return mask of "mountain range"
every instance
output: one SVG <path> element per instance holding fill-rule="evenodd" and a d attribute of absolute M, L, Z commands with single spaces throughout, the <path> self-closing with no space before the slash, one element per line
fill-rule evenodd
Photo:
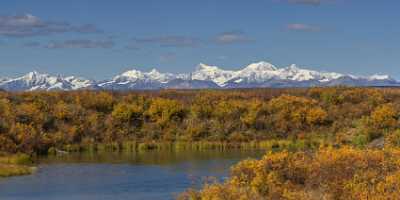
<path fill-rule="evenodd" d="M 273 87 L 277 88 L 294 87 L 307 87 L 320 86 L 324 87 L 341 85 L 354 86 L 400 86 L 400 82 L 387 75 L 357 76 L 332 72 L 322 72 L 301 68 L 295 65 L 291 65 L 287 67 L 277 67 L 267 62 L 257 62 L 249 65 L 240 70 L 225 70 L 215 66 L 211 66 L 200 63 L 196 68 L 194 72 L 185 74 L 162 73 L 155 69 L 148 72 L 144 72 L 134 69 L 127 71 L 108 80 L 97 81 L 71 76 L 67 77 L 51 75 L 34 71 L 20 77 L 14 78 L 0 78 L 0 88 L 8 91 L 63 90 L 67 91 L 72 90 L 84 89 L 123 90 L 144 90 L 167 89 L 194 89 L 217 88 L 252 88 Z"/>

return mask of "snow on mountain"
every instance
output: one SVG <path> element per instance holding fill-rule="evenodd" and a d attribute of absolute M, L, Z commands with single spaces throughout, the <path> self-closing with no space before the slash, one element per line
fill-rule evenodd
<path fill-rule="evenodd" d="M 266 62 L 257 62 L 259 63 L 254 63 L 249 65 L 243 69 L 236 72 L 235 75 L 232 79 L 233 81 L 234 79 L 236 83 L 247 82 L 264 82 L 264 81 L 276 78 L 280 75 L 279 74 L 278 68 L 271 64 Z"/>
<path fill-rule="evenodd" d="M 382 75 L 377 74 L 373 75 L 367 78 L 370 80 L 394 80 L 393 78 L 388 75 Z"/>
<path fill-rule="evenodd" d="M 90 81 L 73 77 L 64 78 L 60 76 L 53 76 L 46 74 L 42 74 L 38 72 L 34 71 L 23 76 L 16 78 L 12 79 L 8 79 L 0 82 L 0 88 L 8 90 L 19 91 L 24 91 L 47 90 L 74 90 L 83 88 L 87 87 L 91 84 Z"/>
<path fill-rule="evenodd" d="M 382 87 L 387 86 L 396 86 L 396 87 L 400 86 L 400 82 L 397 81 L 393 79 L 388 76 L 389 79 L 381 79 L 384 77 L 379 77 L 379 78 L 371 76 L 369 77 L 360 77 L 347 75 L 336 79 L 335 79 L 324 84 L 323 86 L 348 85 L 346 86 L 378 86 Z"/>
<path fill-rule="evenodd" d="M 219 86 L 223 86 L 226 82 L 233 78 L 233 77 L 238 73 L 233 71 L 227 70 L 223 70 L 219 68 L 216 66 L 211 66 L 201 63 L 197 66 L 197 67 L 195 71 L 191 74 L 191 79 L 194 80 L 211 81 L 219 85 Z"/>
<path fill-rule="evenodd" d="M 172 80 L 177 79 L 178 75 L 170 73 L 162 73 L 155 69 L 148 72 L 144 72 L 134 69 L 132 69 L 114 77 L 112 80 L 99 83 L 98 86 L 105 89 L 113 89 L 117 90 L 132 89 L 160 89 L 161 85 L 167 83 Z"/>
<path fill-rule="evenodd" d="M 279 76 L 278 74 L 279 79 L 285 80 L 285 79 L 289 80 L 298 81 L 306 81 L 315 80 L 321 82 L 327 82 L 341 77 L 345 75 L 337 73 L 320 72 L 311 70 L 303 69 L 298 67 L 294 64 L 293 64 L 288 67 L 279 69 Z"/>
<path fill-rule="evenodd" d="M 344 75 L 337 73 L 333 73 L 321 72 L 299 68 L 295 64 L 285 68 L 278 68 L 272 64 L 267 62 L 256 62 L 258 63 L 253 63 L 240 70 L 236 71 L 223 70 L 215 66 L 208 66 L 201 63 L 198 68 L 192 75 L 192 79 L 199 80 L 205 80 L 212 81 L 223 87 L 229 82 L 242 83 L 260 83 L 273 80 L 281 80 L 304 81 L 308 81 L 313 80 L 323 82 L 327 82 L 341 77 Z"/>
<path fill-rule="evenodd" d="M 266 71 L 275 71 L 278 69 L 272 64 L 264 61 L 260 61 L 262 62 L 253 63 L 249 65 L 242 70 L 240 71 L 257 71 L 261 72 Z"/>
<path fill-rule="evenodd" d="M 148 78 L 152 80 L 161 82 L 162 83 L 166 83 L 172 80 L 177 78 L 179 76 L 171 73 L 160 73 L 158 70 L 154 69 L 153 69 L 149 72 L 145 73 L 145 74 Z"/>
<path fill-rule="evenodd" d="M 158 70 L 154 69 L 148 72 L 143 72 L 138 70 L 132 69 L 134 70 L 127 71 L 113 78 L 113 81 L 122 83 L 125 82 L 129 81 L 130 82 L 134 82 L 140 80 L 150 82 L 154 82 L 156 81 L 161 83 L 165 83 L 176 78 L 176 75 L 175 75 L 171 73 L 160 73 Z"/>
<path fill-rule="evenodd" d="M 133 69 L 134 70 L 127 71 L 121 74 L 122 75 L 118 75 L 112 79 L 115 81 L 135 81 L 144 79 L 145 77 L 144 73 L 141 72 L 141 71 Z"/>
<path fill-rule="evenodd" d="M 92 87 L 94 83 L 93 81 L 82 78 L 77 77 L 73 76 L 68 76 L 70 77 L 63 78 L 72 85 L 72 89 L 74 90 L 88 88 Z"/>
<path fill-rule="evenodd" d="M 268 87 L 300 87 L 323 86 L 348 85 L 353 86 L 400 86 L 400 82 L 387 75 L 373 75 L 368 77 L 330 72 L 322 72 L 301 68 L 295 65 L 279 68 L 268 62 L 257 62 L 249 65 L 239 70 L 225 70 L 216 66 L 212 66 L 200 63 L 194 72 L 185 74 L 162 73 L 155 69 L 145 72 L 139 70 L 133 69 L 116 76 L 109 80 L 97 82 L 72 76 L 68 77 L 54 76 L 39 73 L 35 71 L 17 78 L 0 78 L 0 89 L 15 91 L 54 90 L 100 89 L 115 90 L 141 90 L 171 88 L 191 89 L 210 88 L 245 88 Z"/>
<path fill-rule="evenodd" d="M 258 62 L 249 65 L 240 70 L 234 71 L 223 70 L 215 66 L 209 66 L 201 65 L 199 70 L 194 74 L 197 76 L 192 76 L 193 79 L 213 81 L 222 87 L 229 88 L 240 88 L 263 87 L 299 87 L 322 86 L 344 85 L 363 86 L 400 86 L 400 83 L 387 75 L 375 75 L 368 77 L 361 77 L 348 74 L 343 74 L 332 72 L 322 72 L 301 68 L 293 64 L 287 67 L 279 68 L 267 62 Z"/>

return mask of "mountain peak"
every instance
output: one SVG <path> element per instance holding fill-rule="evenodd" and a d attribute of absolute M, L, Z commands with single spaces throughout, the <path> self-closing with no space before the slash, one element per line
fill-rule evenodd
<path fill-rule="evenodd" d="M 12 79 L 7 79 L 0 82 L 0 88 L 12 91 L 22 91 L 45 90 L 73 90 L 91 86 L 92 82 L 88 80 L 84 79 L 79 79 L 72 77 L 67 77 L 65 78 L 60 75 L 52 76 L 48 74 L 40 73 L 37 71 L 32 71 L 20 77 Z"/>
<path fill-rule="evenodd" d="M 39 76 L 37 75 L 42 75 L 42 74 L 35 70 L 33 71 L 32 71 L 26 74 L 25 76 L 32 77 Z"/>
<path fill-rule="evenodd" d="M 301 69 L 296 65 L 296 64 L 292 64 L 286 68 L 290 69 L 288 70 L 293 70 L 296 71 Z"/>
<path fill-rule="evenodd" d="M 223 70 L 216 66 L 211 66 L 201 63 L 197 66 L 197 67 L 195 72 L 193 72 L 191 78 L 194 80 L 211 81 L 221 86 L 229 80 L 234 76 L 236 72 L 227 70 Z"/>
<path fill-rule="evenodd" d="M 393 78 L 388 75 L 375 74 L 371 76 L 367 79 L 374 80 L 393 80 Z"/>
<path fill-rule="evenodd" d="M 163 83 L 165 83 L 171 80 L 176 78 L 177 76 L 177 75 L 169 73 L 162 73 L 156 69 L 152 69 L 152 70 L 146 73 L 145 72 L 146 79 L 148 79 L 150 81 L 157 81 Z"/>
<path fill-rule="evenodd" d="M 222 70 L 216 66 L 213 66 L 202 63 L 201 63 L 197 66 L 196 70 L 199 71 L 211 71 Z"/>
<path fill-rule="evenodd" d="M 142 76 L 144 74 L 140 71 L 135 69 L 131 69 L 131 70 L 126 71 L 121 74 L 121 76 L 128 77 L 136 77 L 134 78 Z"/>
<path fill-rule="evenodd" d="M 108 80 L 102 81 L 93 81 L 72 76 L 64 77 L 59 75 L 55 76 L 34 71 L 17 78 L 0 78 L 0 88 L 12 91 L 51 90 L 74 90 L 83 88 L 102 89 L 120 90 L 145 89 L 155 89 L 176 87 L 189 88 L 243 88 L 266 87 L 291 87 L 330 86 L 341 85 L 364 86 L 400 86 L 400 82 L 387 75 L 359 76 L 347 75 L 331 72 L 323 72 L 299 67 L 294 64 L 286 67 L 279 68 L 268 62 L 263 61 L 250 64 L 240 70 L 225 70 L 218 67 L 202 63 L 198 64 L 195 72 L 184 74 L 162 73 L 155 69 L 145 72 L 135 69 L 129 70 Z"/>
<path fill-rule="evenodd" d="M 253 63 L 249 65 L 246 67 L 244 68 L 248 70 L 263 71 L 274 71 L 278 69 L 273 65 L 270 63 L 264 61 L 260 61 L 260 62 Z"/>
<path fill-rule="evenodd" d="M 162 74 L 156 69 L 154 68 L 147 73 L 151 74 Z"/>
<path fill-rule="evenodd" d="M 49 75 L 40 73 L 37 71 L 33 71 L 31 72 L 30 72 L 19 78 L 20 79 L 21 79 L 28 82 L 43 82 L 44 80 L 45 79 L 49 77 Z"/>

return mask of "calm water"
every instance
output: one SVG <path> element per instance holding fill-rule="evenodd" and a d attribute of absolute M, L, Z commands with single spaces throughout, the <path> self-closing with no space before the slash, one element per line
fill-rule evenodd
<path fill-rule="evenodd" d="M 7 200 L 110 200 L 124 200 L 129 199 L 136 200 L 157 200 L 174 199 L 175 196 L 189 187 L 199 187 L 206 177 L 213 176 L 221 180 L 226 178 L 230 166 L 245 158 L 259 158 L 263 153 L 259 151 L 228 151 L 224 152 L 214 151 L 192 151 L 190 152 L 160 152 L 124 153 L 78 154 L 46 158 L 40 159 L 39 169 L 35 174 L 28 176 L 0 179 L 0 200 Z"/>

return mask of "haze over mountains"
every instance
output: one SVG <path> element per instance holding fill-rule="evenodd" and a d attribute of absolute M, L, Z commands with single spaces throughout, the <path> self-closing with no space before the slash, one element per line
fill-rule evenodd
<path fill-rule="evenodd" d="M 332 72 L 322 72 L 304 69 L 294 65 L 286 67 L 277 67 L 267 62 L 258 62 L 249 65 L 240 70 L 235 71 L 222 69 L 216 66 L 210 66 L 202 63 L 197 66 L 194 72 L 185 74 L 162 73 L 155 69 L 148 72 L 144 72 L 134 69 L 127 71 L 108 80 L 96 81 L 72 76 L 66 77 L 39 73 L 35 71 L 20 77 L 14 78 L 0 78 L 0 88 L 9 91 L 62 90 L 95 89 L 118 90 L 144 90 L 167 89 L 188 89 L 223 88 L 251 88 L 274 87 L 278 88 L 291 87 L 333 86 L 339 85 L 358 86 L 400 86 L 400 82 L 387 75 L 374 75 L 366 77 L 343 74 Z"/>

